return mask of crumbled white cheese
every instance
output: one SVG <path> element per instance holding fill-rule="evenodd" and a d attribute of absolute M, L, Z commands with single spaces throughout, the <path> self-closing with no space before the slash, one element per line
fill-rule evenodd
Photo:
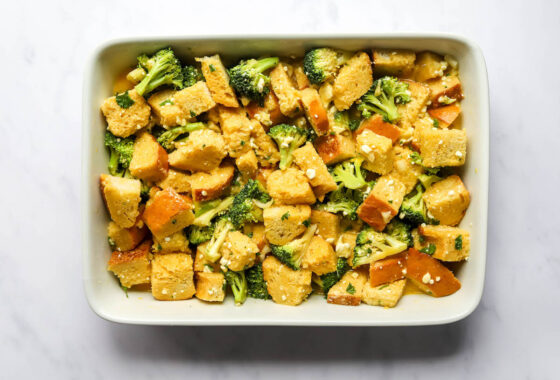
<path fill-rule="evenodd" d="M 437 281 L 435 282 L 439 282 L 441 279 L 440 275 L 439 277 L 438 275 L 435 280 Z"/>
<path fill-rule="evenodd" d="M 202 196 L 207 196 L 207 194 L 208 194 L 206 190 L 202 190 L 201 192 Z"/>
<path fill-rule="evenodd" d="M 358 274 L 357 272 L 353 272 L 352 275 L 353 278 L 356 279 L 357 279 L 359 275 Z"/>
<path fill-rule="evenodd" d="M 366 153 L 366 154 L 371 152 L 373 150 L 370 147 L 364 144 L 364 145 L 361 146 L 361 150 L 365 153 Z"/>
<path fill-rule="evenodd" d="M 430 273 L 426 273 L 422 278 L 422 281 L 424 284 L 428 284 L 430 282 L 431 278 L 431 277 Z"/>
<path fill-rule="evenodd" d="M 334 242 L 334 238 L 330 237 L 331 238 L 327 238 L 326 241 L 327 242 L 332 244 Z"/>
<path fill-rule="evenodd" d="M 458 157 L 461 158 L 463 155 L 461 151 L 458 151 L 454 154 Z"/>
<path fill-rule="evenodd" d="M 391 211 L 383 211 L 385 212 L 381 212 L 382 217 L 384 222 L 387 223 L 389 222 L 392 216 L 392 215 Z"/>
<path fill-rule="evenodd" d="M 311 179 L 315 178 L 316 174 L 316 173 L 315 169 L 307 169 L 306 172 L 306 176 L 310 179 Z"/>
<path fill-rule="evenodd" d="M 282 295 L 281 299 L 284 301 L 287 299 L 286 295 Z"/>
<path fill-rule="evenodd" d="M 405 268 L 406 269 L 402 269 L 402 274 L 405 275 L 407 274 L 407 269 Z"/>

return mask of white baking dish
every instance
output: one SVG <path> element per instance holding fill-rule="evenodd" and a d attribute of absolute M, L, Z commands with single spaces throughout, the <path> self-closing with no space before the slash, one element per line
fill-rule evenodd
<path fill-rule="evenodd" d="M 168 325 L 260 325 L 359 326 L 426 325 L 450 323 L 466 317 L 478 306 L 483 290 L 486 255 L 489 150 L 489 107 L 487 74 L 484 59 L 480 49 L 470 41 L 458 36 L 443 34 L 416 34 L 382 34 L 339 36 L 329 36 L 199 37 L 135 38 L 104 43 L 92 55 L 86 69 L 84 82 L 82 156 L 82 227 L 83 271 L 86 296 L 91 307 L 101 318 L 122 323 Z M 106 237 L 107 215 L 98 188 L 98 176 L 105 171 L 108 157 L 102 142 L 106 124 L 99 110 L 102 100 L 111 94 L 114 78 L 134 62 L 138 53 L 149 52 L 168 45 L 172 46 L 180 57 L 190 59 L 196 56 L 219 53 L 228 61 L 247 56 L 273 55 L 286 56 L 294 55 L 302 56 L 306 49 L 316 46 L 330 46 L 349 50 L 368 49 L 372 47 L 386 47 L 433 51 L 443 54 L 451 54 L 458 60 L 465 98 L 462 102 L 463 124 L 469 138 L 467 162 L 463 169 L 462 177 L 472 196 L 471 204 L 461 226 L 471 232 L 471 259 L 456 271 L 463 287 L 450 297 L 436 298 L 417 294 L 404 296 L 394 310 L 364 305 L 353 307 L 327 304 L 321 296 L 315 295 L 298 307 L 281 306 L 269 301 L 250 299 L 241 307 L 235 307 L 231 296 L 222 304 L 210 304 L 195 300 L 168 302 L 155 301 L 149 293 L 130 291 L 127 299 L 113 275 L 105 271 L 110 252 Z"/>

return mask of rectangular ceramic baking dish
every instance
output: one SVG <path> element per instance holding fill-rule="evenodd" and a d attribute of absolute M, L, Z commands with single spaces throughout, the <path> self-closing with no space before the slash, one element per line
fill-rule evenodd
<path fill-rule="evenodd" d="M 87 299 L 94 312 L 104 319 L 121 323 L 167 325 L 241 325 L 380 326 L 429 325 L 449 323 L 465 318 L 476 308 L 480 301 L 484 283 L 486 255 L 489 150 L 489 105 L 487 71 L 481 50 L 469 40 L 454 34 L 400 34 L 280 36 L 243 37 L 239 36 L 134 38 L 106 42 L 96 49 L 88 62 L 84 77 L 82 149 L 82 228 L 83 280 Z M 99 109 L 102 100 L 111 95 L 113 82 L 117 75 L 134 63 L 137 55 L 144 52 L 152 52 L 169 44 L 184 59 L 218 53 L 229 63 L 246 56 L 302 56 L 309 47 L 328 46 L 349 50 L 369 49 L 373 47 L 402 48 L 418 51 L 429 50 L 442 54 L 451 54 L 458 60 L 465 98 L 462 102 L 463 124 L 469 139 L 466 165 L 462 169 L 462 176 L 473 200 L 460 226 L 471 232 L 471 259 L 458 268 L 457 275 L 463 285 L 459 292 L 447 297 L 437 298 L 414 294 L 403 297 L 394 309 L 364 305 L 352 307 L 327 304 L 321 296 L 315 295 L 297 308 L 249 298 L 242 307 L 236 307 L 231 296 L 222 304 L 208 304 L 195 299 L 175 302 L 158 302 L 149 293 L 130 291 L 127 299 L 113 275 L 105 269 L 110 252 L 105 233 L 108 219 L 99 191 L 99 175 L 106 171 L 108 156 L 102 143 L 106 125 Z"/>

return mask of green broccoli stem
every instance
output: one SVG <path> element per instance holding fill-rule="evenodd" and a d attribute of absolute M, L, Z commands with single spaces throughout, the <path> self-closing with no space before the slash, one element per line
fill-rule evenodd
<path fill-rule="evenodd" d="M 116 176 L 122 176 L 122 173 L 118 173 L 118 168 L 119 162 L 118 164 L 119 159 L 119 155 L 115 150 L 115 149 L 110 148 L 110 157 L 108 165 L 108 169 L 111 175 Z"/>
<path fill-rule="evenodd" d="M 267 58 L 264 58 L 257 61 L 252 67 L 255 70 L 260 73 L 261 73 L 277 65 L 279 61 L 279 57 L 271 57 Z"/>
<path fill-rule="evenodd" d="M 280 151 L 280 158 L 279 167 L 282 171 L 283 170 L 290 166 L 292 161 L 292 157 L 290 149 L 286 148 L 281 148 Z"/>
<path fill-rule="evenodd" d="M 209 243 L 204 253 L 207 260 L 212 262 L 216 262 L 221 256 L 220 249 L 226 238 L 228 232 L 233 229 L 233 225 L 229 221 L 224 223 L 226 225 L 218 225 L 215 230 L 217 234 L 215 233 Z"/>
<path fill-rule="evenodd" d="M 135 89 L 138 94 L 142 96 L 146 93 L 150 93 L 152 91 L 156 88 L 165 83 L 165 75 L 163 75 L 165 67 L 164 65 L 157 65 L 156 67 L 151 69 L 146 75 L 142 81 L 135 86 Z"/>

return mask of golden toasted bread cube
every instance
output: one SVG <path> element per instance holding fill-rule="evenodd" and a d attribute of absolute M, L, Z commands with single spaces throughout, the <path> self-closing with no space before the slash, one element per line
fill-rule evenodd
<path fill-rule="evenodd" d="M 280 159 L 279 151 L 276 144 L 266 132 L 262 125 L 257 120 L 251 120 L 251 134 L 250 145 L 254 150 L 260 165 L 263 167 L 274 167 Z"/>
<path fill-rule="evenodd" d="M 311 210 L 311 224 L 317 225 L 317 234 L 323 238 L 330 244 L 334 245 L 337 241 L 340 233 L 340 219 L 338 215 L 326 211 L 316 210 Z"/>
<path fill-rule="evenodd" d="M 304 62 L 300 61 L 293 66 L 294 68 L 294 75 L 296 83 L 297 88 L 298 90 L 302 90 L 310 86 L 310 83 L 308 78 L 303 69 L 303 63 Z"/>
<path fill-rule="evenodd" d="M 436 248 L 433 257 L 442 261 L 461 261 L 469 257 L 470 247 L 470 235 L 468 231 L 459 228 L 442 225 L 425 225 L 418 228 L 419 234 L 423 237 L 421 245 L 423 247 L 427 247 L 432 243 Z"/>
<path fill-rule="evenodd" d="M 183 300 L 192 298 L 196 291 L 194 281 L 193 261 L 190 255 L 186 253 L 168 253 L 164 254 L 155 254 L 152 261 L 152 294 L 155 299 L 171 301 L 176 300 Z"/>
<path fill-rule="evenodd" d="M 460 177 L 456 175 L 452 175 L 442 180 L 435 183 L 427 189 L 423 196 L 429 215 L 440 221 L 440 224 L 454 226 L 458 224 L 462 219 L 470 203 L 470 195 Z"/>
<path fill-rule="evenodd" d="M 337 189 L 337 185 L 336 183 L 330 174 L 324 162 L 315 149 L 312 143 L 308 142 L 305 145 L 293 151 L 292 153 L 294 161 L 307 176 L 317 198 L 323 199 L 325 194 Z"/>
<path fill-rule="evenodd" d="M 427 84 L 430 90 L 430 95 L 429 99 L 431 103 L 430 107 L 435 108 L 451 104 L 463 99 L 462 87 L 460 79 L 455 75 L 450 75 L 428 81 Z"/>
<path fill-rule="evenodd" d="M 308 248 L 303 256 L 301 267 L 304 269 L 308 269 L 317 275 L 321 275 L 336 271 L 337 261 L 337 257 L 332 246 L 321 237 L 316 235 L 312 237 L 312 238 Z"/>
<path fill-rule="evenodd" d="M 357 100 L 369 90 L 373 83 L 371 60 L 366 52 L 359 52 L 350 59 L 340 70 L 334 82 L 333 94 L 334 98 L 334 103 L 337 109 L 341 111 L 349 108 Z"/>
<path fill-rule="evenodd" d="M 213 56 L 207 56 L 195 59 L 196 61 L 201 63 L 201 69 L 207 85 L 212 95 L 213 100 L 217 103 L 229 107 L 238 107 L 239 105 L 236 95 L 229 83 L 229 76 L 218 54 Z"/>
<path fill-rule="evenodd" d="M 350 270 L 344 274 L 342 278 L 328 291 L 327 300 L 328 303 L 341 305 L 356 306 L 360 305 L 362 298 L 363 289 L 367 281 L 367 276 L 364 271 Z"/>
<path fill-rule="evenodd" d="M 156 140 L 152 135 L 147 132 L 142 132 L 136 139 L 134 143 L 134 149 L 132 159 L 129 168 L 131 174 L 138 178 L 146 181 L 153 182 L 161 180 L 167 176 L 168 166 L 168 157 L 167 153 Z"/>
<path fill-rule="evenodd" d="M 338 257 L 350 258 L 352 256 L 354 248 L 356 244 L 356 240 L 358 233 L 353 231 L 346 231 L 341 234 L 336 242 L 335 251 Z"/>
<path fill-rule="evenodd" d="M 225 295 L 225 278 L 223 273 L 199 272 L 195 272 L 196 282 L 196 293 L 195 295 L 198 299 L 209 302 L 223 302 Z"/>
<path fill-rule="evenodd" d="M 256 256 L 259 251 L 258 247 L 251 238 L 239 231 L 232 231 L 227 233 L 226 239 L 222 245 L 220 250 L 222 257 L 220 261 L 221 265 L 233 271 L 240 271 L 248 268 L 254 265 Z"/>
<path fill-rule="evenodd" d="M 165 128 L 173 127 L 179 125 L 184 125 L 191 116 L 186 114 L 182 108 L 175 103 L 175 99 L 174 97 L 177 91 L 168 89 L 160 91 L 153 94 L 149 97 L 148 102 L 157 118 L 159 124 L 160 124 Z"/>
<path fill-rule="evenodd" d="M 335 164 L 355 156 L 356 152 L 356 148 L 353 139 L 344 135 L 337 134 L 335 135 L 330 135 L 318 137 L 315 142 L 316 149 L 323 162 L 327 165 Z"/>
<path fill-rule="evenodd" d="M 277 206 L 275 205 L 264 209 L 263 214 L 264 224 L 266 232 L 266 238 L 271 244 L 280 245 L 284 245 L 291 241 L 304 232 L 306 229 L 304 222 L 309 221 L 311 217 L 311 208 L 307 205 L 281 205 Z"/>
<path fill-rule="evenodd" d="M 356 138 L 357 150 L 364 158 L 363 167 L 368 170 L 382 175 L 391 172 L 393 169 L 393 152 L 391 139 L 377 134 L 365 128 Z"/>
<path fill-rule="evenodd" d="M 134 249 L 127 251 L 114 251 L 112 254 L 108 264 L 107 270 L 111 271 L 119 278 L 121 285 L 128 288 L 134 285 L 143 284 L 149 284 L 151 276 L 151 263 L 150 265 L 151 256 L 150 251 L 151 241 L 147 240 Z"/>
<path fill-rule="evenodd" d="M 107 232 L 108 230 L 108 239 L 111 246 L 118 251 L 128 251 L 133 249 L 143 240 L 147 233 L 147 229 L 144 225 L 140 226 L 136 225 L 132 227 L 128 228 L 124 228 L 115 223 L 116 222 L 111 221 L 108 225 Z"/>
<path fill-rule="evenodd" d="M 422 131 L 420 135 L 420 148 L 423 160 L 422 163 L 424 167 L 460 166 L 464 164 L 466 159 L 467 145 L 467 136 L 465 130 L 451 129 L 435 129 L 431 128 Z"/>
<path fill-rule="evenodd" d="M 315 131 L 318 136 L 325 135 L 329 133 L 330 128 L 328 115 L 321 98 L 317 90 L 311 87 L 300 91 L 301 99 L 306 115 L 307 119 Z"/>
<path fill-rule="evenodd" d="M 444 71 L 448 68 L 448 63 L 439 55 L 432 52 L 420 52 L 417 56 L 413 74 L 415 80 L 419 82 L 424 82 L 430 79 L 441 77 L 444 75 Z"/>
<path fill-rule="evenodd" d="M 367 304 L 372 306 L 395 307 L 402 296 L 404 288 L 406 284 L 406 278 L 401 280 L 398 280 L 391 283 L 380 285 L 376 287 L 372 287 L 369 282 L 366 281 L 362 291 L 362 301 Z"/>
<path fill-rule="evenodd" d="M 167 176 L 162 180 L 156 183 L 158 187 L 162 189 L 171 188 L 179 193 L 189 193 L 191 190 L 190 179 L 190 175 L 184 172 L 170 168 L 168 171 Z"/>
<path fill-rule="evenodd" d="M 461 283 L 448 268 L 444 266 L 441 262 L 427 254 L 419 252 L 418 250 L 412 248 L 407 251 L 406 276 L 409 279 L 419 288 L 424 292 L 435 297 L 443 297 L 454 293 L 460 289 Z"/>
<path fill-rule="evenodd" d="M 404 252 L 399 254 L 390 256 L 384 259 L 378 260 L 370 264 L 369 273 L 369 282 L 372 287 L 376 287 L 380 285 L 390 283 L 405 278 L 406 270 L 406 256 Z"/>
<path fill-rule="evenodd" d="M 220 272 L 220 266 L 219 262 L 213 262 L 207 259 L 206 260 L 205 251 L 206 247 L 208 244 L 208 242 L 205 242 L 198 245 L 196 251 L 194 262 L 194 272 Z"/>
<path fill-rule="evenodd" d="M 403 200 L 405 194 L 405 185 L 395 179 L 385 176 L 381 176 L 377 181 L 369 195 L 359 207 L 357 211 L 359 217 L 368 224 L 378 231 L 382 231 L 389 222 L 398 212 Z"/>
<path fill-rule="evenodd" d="M 372 53 L 373 61 L 373 72 L 377 75 L 387 75 L 399 76 L 408 74 L 413 70 L 416 57 L 415 53 L 407 50 L 385 49 L 373 49 Z"/>
<path fill-rule="evenodd" d="M 227 154 L 226 145 L 221 134 L 215 132 L 209 129 L 202 129 L 191 132 L 186 142 L 182 143 L 176 150 L 169 154 L 169 164 L 178 169 L 194 171 L 210 171 L 219 166 L 222 160 Z"/>
<path fill-rule="evenodd" d="M 155 194 L 146 207 L 142 217 L 147 226 L 155 237 L 160 240 L 190 225 L 194 220 L 193 206 L 192 201 L 189 197 L 179 194 L 171 188 L 159 191 Z"/>
<path fill-rule="evenodd" d="M 285 170 L 277 170 L 270 174 L 267 180 L 267 190 L 271 197 L 277 202 L 281 204 L 311 204 L 315 203 L 316 199 L 308 180 L 307 176 L 302 172 L 294 168 L 289 168 Z"/>
<path fill-rule="evenodd" d="M 235 170 L 233 165 L 229 163 L 225 163 L 214 169 L 208 173 L 204 172 L 198 172 L 191 175 L 190 179 L 192 195 L 194 201 L 199 202 L 211 200 L 220 197 L 229 186 L 233 179 Z"/>
<path fill-rule="evenodd" d="M 393 169 L 387 176 L 399 181 L 405 185 L 405 193 L 409 193 L 415 186 L 418 181 L 418 176 L 422 174 L 423 172 L 422 166 L 413 163 L 410 156 L 413 153 L 410 149 L 397 146 L 393 148 L 394 157 L 393 162 Z"/>
<path fill-rule="evenodd" d="M 271 90 L 266 96 L 265 94 L 264 102 L 262 106 L 257 102 L 254 101 L 247 105 L 246 109 L 249 117 L 258 121 L 262 124 L 267 127 L 267 128 L 280 123 L 285 120 L 285 116 L 281 112 L 279 101 L 277 97 Z"/>
<path fill-rule="evenodd" d="M 422 83 L 409 80 L 403 80 L 403 82 L 407 83 L 411 98 L 410 102 L 403 104 L 399 104 L 397 107 L 399 118 L 397 121 L 398 126 L 404 129 L 410 128 L 414 123 L 422 111 L 424 113 L 428 102 L 430 94 L 430 90 L 428 86 Z"/>
<path fill-rule="evenodd" d="M 421 141 L 422 133 L 427 130 L 436 129 L 434 121 L 431 117 L 426 114 L 422 115 L 424 116 L 418 118 L 413 124 L 414 130 L 413 132 L 411 144 L 413 148 L 419 151 L 421 146 Z"/>
<path fill-rule="evenodd" d="M 250 142 L 252 127 L 251 123 L 247 116 L 245 108 L 229 108 L 221 106 L 218 109 L 221 129 L 228 151 L 229 155 L 234 158 L 239 156 L 251 149 Z"/>
<path fill-rule="evenodd" d="M 134 179 L 124 178 L 101 174 L 100 177 L 100 187 L 102 195 L 112 220 L 121 227 L 126 228 L 134 226 L 139 213 L 139 208 L 141 188 L 141 181 Z"/>
<path fill-rule="evenodd" d="M 256 177 L 258 170 L 258 165 L 259 163 L 254 151 L 250 150 L 235 159 L 235 163 L 242 176 L 244 180 L 253 179 Z"/>
<path fill-rule="evenodd" d="M 192 86 L 188 87 L 176 92 L 174 96 L 174 101 L 183 111 L 187 117 L 193 118 L 213 108 L 216 104 L 212 97 L 207 85 L 204 81 L 200 81 Z"/>
<path fill-rule="evenodd" d="M 300 96 L 287 72 L 292 70 L 291 66 L 285 63 L 281 62 L 270 72 L 270 82 L 272 89 L 277 97 L 279 102 L 280 111 L 285 115 L 291 118 L 301 112 Z"/>
<path fill-rule="evenodd" d="M 263 277 L 267 284 L 267 289 L 274 302 L 286 305 L 296 306 L 302 303 L 312 291 L 311 283 L 312 273 L 311 271 L 303 269 L 295 271 L 283 264 L 273 256 L 267 256 L 262 265 L 263 271 Z"/>
<path fill-rule="evenodd" d="M 183 230 L 174 233 L 161 239 L 154 236 L 154 242 L 152 247 L 152 251 L 158 253 L 169 253 L 178 252 L 191 253 L 189 246 L 189 242 Z"/>
<path fill-rule="evenodd" d="M 262 223 L 246 223 L 243 227 L 243 233 L 251 238 L 258 248 L 260 252 L 268 245 L 268 241 L 266 237 L 265 225 Z"/>
<path fill-rule="evenodd" d="M 151 109 L 142 96 L 138 95 L 135 90 L 129 90 L 128 94 L 130 98 L 134 103 L 128 108 L 123 108 L 117 104 L 115 95 L 105 99 L 101 107 L 101 110 L 107 121 L 109 131 L 116 136 L 125 138 L 131 135 L 150 124 Z"/>

